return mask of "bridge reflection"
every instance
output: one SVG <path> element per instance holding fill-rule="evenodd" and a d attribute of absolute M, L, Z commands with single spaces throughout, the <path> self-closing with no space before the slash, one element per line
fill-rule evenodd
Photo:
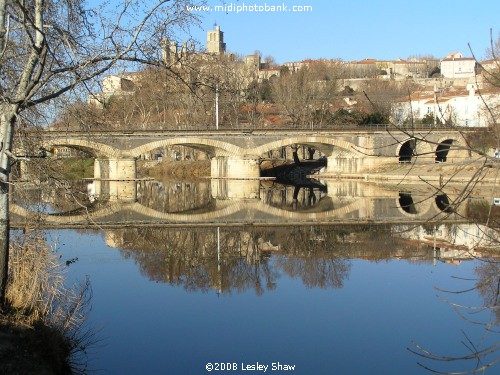
<path fill-rule="evenodd" d="M 400 191 L 391 186 L 383 186 L 364 182 L 331 180 L 326 183 L 317 181 L 305 187 L 284 185 L 271 181 L 251 181 L 258 184 L 258 189 L 253 198 L 228 199 L 217 190 L 214 195 L 214 182 L 218 186 L 219 181 L 204 180 L 196 182 L 177 182 L 165 183 L 154 181 L 114 181 L 114 185 L 108 183 L 108 193 L 102 189 L 97 194 L 95 182 L 81 188 L 81 198 L 76 199 L 71 195 L 72 204 L 61 205 L 63 195 L 55 191 L 44 198 L 49 209 L 35 209 L 25 199 L 21 205 L 14 190 L 11 206 L 12 217 L 11 222 L 13 227 L 29 227 L 33 222 L 46 227 L 82 227 L 94 225 L 116 227 L 123 225 L 224 225 L 259 224 L 277 225 L 347 223 L 384 223 L 446 221 L 464 221 L 468 201 L 455 206 L 454 201 L 459 193 L 454 191 L 433 193 L 426 190 Z"/>
<path fill-rule="evenodd" d="M 318 181 L 305 188 L 278 184 L 274 181 L 260 181 L 258 196 L 252 199 L 227 199 L 213 193 L 213 180 L 204 180 L 195 182 L 173 182 L 143 181 L 134 183 L 132 200 L 129 194 L 130 182 L 115 191 L 127 191 L 125 197 L 96 194 L 95 185 L 83 185 L 67 197 L 58 190 L 35 189 L 21 198 L 15 188 L 11 196 L 12 228 L 76 228 L 102 231 L 107 246 L 118 249 L 125 257 L 134 259 L 143 274 L 158 282 L 182 286 L 188 290 L 216 290 L 218 294 L 252 290 L 258 295 L 275 288 L 281 273 L 299 279 L 309 288 L 341 288 L 348 277 L 353 259 L 377 260 L 388 259 L 405 259 L 410 262 L 460 262 L 495 249 L 496 232 L 474 224 L 464 224 L 468 201 L 456 206 L 455 200 L 460 192 L 440 190 L 436 195 L 421 187 L 400 189 L 357 181 Z M 33 204 L 42 200 L 42 206 Z"/>

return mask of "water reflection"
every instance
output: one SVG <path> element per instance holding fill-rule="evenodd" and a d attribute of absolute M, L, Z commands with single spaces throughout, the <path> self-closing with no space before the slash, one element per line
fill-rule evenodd
<path fill-rule="evenodd" d="M 248 189 L 241 182 L 204 180 L 195 182 L 170 182 L 146 181 L 112 185 L 91 185 L 95 202 L 67 200 L 63 193 L 43 194 L 33 189 L 33 199 L 25 201 L 13 194 L 13 223 L 21 227 L 29 224 L 31 204 L 41 197 L 50 210 L 36 216 L 37 222 L 50 228 L 95 228 L 83 238 L 71 231 L 64 231 L 67 259 L 80 259 L 70 269 L 90 276 L 95 293 L 93 317 L 98 326 L 105 324 L 110 343 L 98 353 L 102 359 L 95 367 L 106 368 L 112 373 L 142 372 L 199 373 L 204 371 L 204 364 L 224 354 L 223 359 L 238 362 L 299 358 L 300 373 L 324 373 L 323 360 L 330 357 L 340 373 L 369 373 L 374 362 L 384 362 L 378 373 L 414 373 L 416 359 L 405 350 L 413 338 L 449 350 L 458 340 L 448 337 L 462 321 L 435 298 L 435 286 L 446 285 L 452 274 L 471 279 L 476 257 L 489 257 L 497 253 L 497 234 L 489 227 L 469 223 L 467 217 L 492 210 L 468 200 L 458 207 L 454 202 L 460 192 L 449 189 L 437 193 L 418 187 L 395 187 L 352 181 L 316 181 L 310 186 L 289 186 L 272 181 L 253 181 Z M 497 263 L 485 263 L 476 268 L 477 288 L 487 306 L 496 306 Z M 363 365 L 351 348 L 358 348 L 370 357 Z M 152 353 L 146 360 L 133 355 L 123 356 L 123 352 Z M 315 342 L 314 349 L 305 349 L 302 342 Z M 82 185 L 82 195 L 88 186 Z"/>
<path fill-rule="evenodd" d="M 157 181 L 146 181 L 138 184 L 137 195 L 137 201 L 143 205 L 161 212 L 173 213 L 191 211 L 200 211 L 213 209 L 215 200 L 211 195 L 211 185 L 210 180 L 200 180 L 196 182 L 178 182 L 164 183 Z"/>
<path fill-rule="evenodd" d="M 119 248 L 126 258 L 133 258 L 140 267 L 142 272 L 152 280 L 173 285 L 182 285 L 185 289 L 206 291 L 213 289 L 223 293 L 238 292 L 252 289 L 258 294 L 274 289 L 280 274 L 284 273 L 292 277 L 301 279 L 306 286 L 325 288 L 331 287 L 338 288 L 343 287 L 343 280 L 348 277 L 350 265 L 343 252 L 348 250 L 333 250 L 331 240 L 338 238 L 338 233 L 310 228 L 295 228 L 291 230 L 258 230 L 254 228 L 219 229 L 220 237 L 214 228 L 193 230 L 155 228 L 135 228 L 127 230 L 106 231 L 105 237 L 107 246 Z"/>
<path fill-rule="evenodd" d="M 86 225 L 90 223 L 106 226 L 161 224 L 239 225 L 252 224 L 289 225 L 306 223 L 313 224 L 342 223 L 385 223 L 412 222 L 416 224 L 432 221 L 466 222 L 469 214 L 479 211 L 469 209 L 472 198 L 456 204 L 461 192 L 450 189 L 436 193 L 431 191 L 419 189 L 401 191 L 391 186 L 355 181 L 330 180 L 326 182 L 309 179 L 305 185 L 287 185 L 273 181 L 203 180 L 195 182 L 117 181 L 113 184 L 101 185 L 99 190 L 95 181 L 89 186 L 82 185 L 76 193 L 68 194 L 66 188 L 54 189 L 48 194 L 38 188 L 27 191 L 14 190 L 11 208 L 14 226 L 24 226 L 35 213 L 39 222 L 49 225 Z M 49 207 L 43 210 L 30 206 L 30 202 L 41 202 Z M 111 188 L 113 193 L 102 191 Z"/>
<path fill-rule="evenodd" d="M 261 228 L 250 227 L 224 228 L 131 228 L 105 231 L 105 242 L 110 247 L 120 249 L 124 257 L 134 259 L 145 276 L 154 281 L 182 287 L 191 291 L 217 290 L 220 294 L 253 290 L 259 295 L 275 288 L 281 274 L 298 279 L 308 288 L 342 288 L 349 275 L 352 259 L 364 259 L 374 261 L 396 259 L 405 259 L 410 262 L 423 262 L 430 263 L 438 261 L 457 263 L 481 254 L 480 249 L 472 250 L 464 249 L 466 242 L 458 243 L 459 237 L 455 237 L 452 243 L 450 232 L 445 234 L 450 238 L 446 243 L 442 235 L 446 227 L 436 227 L 428 236 L 441 236 L 433 243 L 425 240 L 426 227 L 413 228 L 414 232 L 404 227 L 393 227 L 392 233 L 385 228 L 373 226 L 346 227 L 336 226 L 315 227 L 311 226 L 279 228 Z"/>

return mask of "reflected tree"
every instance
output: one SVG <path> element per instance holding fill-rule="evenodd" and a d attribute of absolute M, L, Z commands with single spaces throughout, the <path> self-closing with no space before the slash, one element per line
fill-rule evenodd
<path fill-rule="evenodd" d="M 125 257 L 133 259 L 141 267 L 141 271 L 151 279 L 158 282 L 163 282 L 173 285 L 183 286 L 187 291 L 200 291 L 207 292 L 213 289 L 220 293 L 242 292 L 252 288 L 258 295 L 274 288 L 278 274 L 268 256 L 257 248 L 258 241 L 252 231 L 227 230 L 221 231 L 218 239 L 215 229 L 206 229 L 194 231 L 182 230 L 163 230 L 151 228 L 108 232 L 108 244 L 121 248 Z"/>
<path fill-rule="evenodd" d="M 500 284 L 500 269 L 498 261 L 485 259 L 481 265 L 476 268 L 475 272 L 478 277 L 475 285 L 470 288 L 456 291 L 448 291 L 437 289 L 442 293 L 441 300 L 451 306 L 464 321 L 471 324 L 485 327 L 481 338 L 475 341 L 465 330 L 461 331 L 464 339 L 462 343 L 467 353 L 462 355 L 444 355 L 430 350 L 415 342 L 408 350 L 422 358 L 418 365 L 433 373 L 448 374 L 471 374 L 484 373 L 488 369 L 493 367 L 500 359 L 494 355 L 500 350 L 500 344 L 493 339 L 499 333 L 498 328 L 500 312 L 499 298 Z M 483 297 L 484 301 L 481 306 L 467 306 L 453 301 L 460 295 L 477 292 Z M 461 370 L 449 370 L 450 367 Z M 461 280 L 467 282 L 471 280 Z"/>
<path fill-rule="evenodd" d="M 477 277 L 476 284 L 466 289 L 455 291 L 439 290 L 446 297 L 439 297 L 454 308 L 458 315 L 470 324 L 484 326 L 484 333 L 479 340 L 471 338 L 465 331 L 461 331 L 464 338 L 462 342 L 467 352 L 463 355 L 453 356 L 430 350 L 415 342 L 409 350 L 425 360 L 418 364 L 431 372 L 446 374 L 464 374 L 483 373 L 497 363 L 499 358 L 494 358 L 500 348 L 498 342 L 491 344 L 491 337 L 497 334 L 499 308 L 498 299 L 500 288 L 500 271 L 497 260 L 499 239 L 498 232 L 498 207 L 493 205 L 493 198 L 497 191 L 499 164 L 488 151 L 498 146 L 500 138 L 498 123 L 498 103 L 487 103 L 482 94 L 482 89 L 479 89 L 479 96 L 486 109 L 486 115 L 490 123 L 487 129 L 476 132 L 471 132 L 465 136 L 467 144 L 462 146 L 448 140 L 434 144 L 426 139 L 427 132 L 422 133 L 416 138 L 417 142 L 431 143 L 436 149 L 436 162 L 445 162 L 449 152 L 466 152 L 473 156 L 471 161 L 458 168 L 463 169 L 473 166 L 475 171 L 464 185 L 461 193 L 452 201 L 439 199 L 442 189 L 451 182 L 458 172 L 454 171 L 436 187 L 436 199 L 445 206 L 445 212 L 455 212 L 458 207 L 466 201 L 483 177 L 488 173 L 493 177 L 492 197 L 483 202 L 474 202 L 467 210 L 467 217 L 477 224 L 477 228 L 483 238 L 495 245 L 491 259 L 487 257 L 478 259 L 479 265 L 475 270 Z M 492 70 L 484 69 L 482 73 L 486 86 L 500 88 L 498 77 L 498 39 L 495 43 L 490 30 L 491 49 L 487 52 L 493 63 Z M 459 296 L 468 293 L 477 293 L 484 298 L 483 306 L 466 306 L 453 301 Z M 398 128 L 409 136 L 415 137 L 415 131 Z M 429 185 L 436 185 L 423 179 Z"/>

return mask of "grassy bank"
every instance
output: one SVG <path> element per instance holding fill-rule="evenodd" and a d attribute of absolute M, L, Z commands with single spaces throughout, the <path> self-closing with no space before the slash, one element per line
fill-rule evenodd
<path fill-rule="evenodd" d="M 93 177 L 94 171 L 93 167 L 94 165 L 94 160 L 91 158 L 65 158 L 57 160 L 60 165 L 62 174 L 67 178 L 72 180 L 84 178 L 89 178 Z"/>

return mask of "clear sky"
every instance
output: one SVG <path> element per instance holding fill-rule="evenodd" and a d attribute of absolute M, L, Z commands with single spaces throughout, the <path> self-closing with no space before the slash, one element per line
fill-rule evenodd
<path fill-rule="evenodd" d="M 202 17 L 202 27 L 192 29 L 192 37 L 204 46 L 206 39 L 206 31 L 214 28 L 214 23 L 219 24 L 223 32 L 228 51 L 244 55 L 250 54 L 259 49 L 264 56 L 271 55 L 281 64 L 290 61 L 298 61 L 310 58 L 338 58 L 349 61 L 367 58 L 386 59 L 406 58 L 412 55 L 431 55 L 440 59 L 452 52 L 460 52 L 471 57 L 468 42 L 479 60 L 485 56 L 485 51 L 490 45 L 490 27 L 495 40 L 500 34 L 500 0 L 387 0 L 383 1 L 375 0 L 276 0 L 222 1 L 212 0 L 207 3 L 212 7 L 212 11 L 202 11 L 195 12 Z M 250 7 L 255 6 L 287 6 L 289 11 L 252 11 Z M 292 6 L 310 6 L 310 11 L 294 12 Z M 226 6 L 226 11 L 215 11 L 215 5 Z M 236 13 L 236 7 L 246 5 L 247 9 Z"/>

